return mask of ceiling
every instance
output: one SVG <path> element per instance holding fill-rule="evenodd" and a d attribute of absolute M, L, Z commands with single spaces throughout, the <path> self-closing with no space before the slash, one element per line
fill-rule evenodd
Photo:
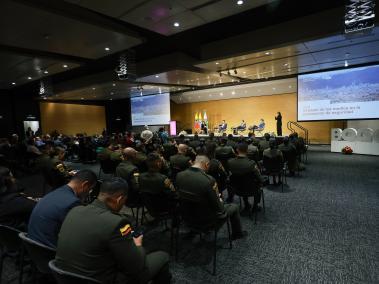
<path fill-rule="evenodd" d="M 229 0 L 136 0 L 132 1 L 118 0 L 64 0 L 66 1 L 121 20 L 158 33 L 164 35 L 171 35 L 177 33 L 202 25 L 261 6 L 277 1 L 279 0 L 245 0 L 243 5 L 236 5 L 237 1 Z M 178 22 L 178 26 L 173 25 Z"/>
<path fill-rule="evenodd" d="M 209 96 L 211 88 L 237 88 L 238 83 L 244 85 L 253 83 L 262 84 L 272 80 L 288 79 L 302 73 L 341 68 L 349 66 L 379 63 L 379 32 L 377 27 L 367 34 L 356 34 L 346 37 L 343 33 L 344 0 L 315 1 L 289 0 L 273 0 L 244 1 L 243 5 L 238 5 L 236 0 L 106 0 L 1 0 L 0 5 L 0 89 L 7 89 L 16 94 L 28 92 L 38 97 L 39 79 L 47 77 L 54 93 L 50 100 L 113 100 L 134 96 L 155 94 L 170 91 L 173 95 L 173 100 L 196 91 L 204 92 Z M 120 54 L 131 48 L 136 55 L 137 79 L 133 81 L 119 81 L 115 71 L 119 62 Z M 279 80 L 276 85 L 276 90 L 283 90 Z M 179 23 L 178 27 L 174 26 L 175 21 Z"/>

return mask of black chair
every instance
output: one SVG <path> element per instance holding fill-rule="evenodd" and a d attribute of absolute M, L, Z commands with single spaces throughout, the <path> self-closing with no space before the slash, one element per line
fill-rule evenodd
<path fill-rule="evenodd" d="M 26 233 L 20 232 L 19 236 L 22 241 L 25 248 L 30 258 L 39 272 L 43 274 L 51 274 L 51 271 L 48 265 L 49 261 L 55 258 L 56 251 L 55 249 L 28 238 Z M 35 280 L 35 272 L 33 276 Z"/>
<path fill-rule="evenodd" d="M 71 283 L 80 284 L 86 284 L 103 283 L 101 282 L 92 278 L 84 276 L 79 274 L 66 271 L 58 267 L 57 268 L 56 262 L 55 260 L 51 260 L 48 264 L 49 268 L 51 269 L 52 273 L 58 284 L 73 284 Z"/>
<path fill-rule="evenodd" d="M 248 197 L 246 198 L 253 197 L 256 193 L 256 191 L 259 191 L 260 196 L 261 196 L 263 208 L 263 212 L 265 212 L 265 206 L 264 193 L 263 188 L 260 187 L 258 183 L 255 179 L 251 172 L 246 174 L 232 174 L 230 177 L 230 185 L 232 189 L 233 193 L 239 196 L 240 202 L 240 208 L 242 208 L 242 204 L 241 199 L 244 197 Z M 256 211 L 255 213 L 255 217 L 254 221 L 256 225 L 257 219 L 257 215 L 258 211 Z M 252 216 L 252 212 L 250 209 L 249 214 L 251 218 Z"/>
<path fill-rule="evenodd" d="M 263 173 L 269 177 L 270 176 L 278 176 L 281 181 L 281 188 L 283 193 L 284 187 L 284 183 L 287 184 L 286 175 L 286 165 L 283 160 L 281 156 L 278 155 L 271 158 L 266 157 L 268 156 L 263 156 L 263 165 L 264 169 Z"/>
<path fill-rule="evenodd" d="M 0 246 L 1 250 L 0 259 L 0 284 L 2 277 L 3 263 L 5 258 L 12 258 L 16 259 L 19 263 L 19 271 L 20 269 L 19 278 L 19 283 L 22 284 L 24 262 L 22 242 L 18 236 L 21 231 L 11 227 L 3 225 L 0 225 Z"/>
<path fill-rule="evenodd" d="M 227 224 L 228 235 L 229 239 L 229 248 L 232 249 L 232 242 L 231 235 L 230 222 L 229 218 L 226 214 L 223 216 L 218 216 L 217 212 L 209 208 L 209 204 L 194 194 L 189 192 L 179 191 L 179 212 L 181 219 L 186 225 L 190 230 L 200 234 L 205 234 L 212 231 L 214 232 L 213 249 L 213 269 L 212 274 L 216 276 L 216 266 L 217 244 L 217 237 L 218 231 L 222 228 L 225 223 Z M 178 258 L 179 242 L 179 236 L 180 222 L 178 222 L 176 229 L 176 258 Z"/>
<path fill-rule="evenodd" d="M 165 195 L 161 194 L 156 194 L 149 192 L 142 192 L 140 193 L 141 197 L 143 206 L 147 209 L 148 213 L 158 222 L 163 222 L 165 226 L 165 231 L 168 230 L 167 221 L 171 220 L 171 226 L 170 230 L 171 234 L 171 240 L 170 245 L 171 243 L 170 251 L 172 252 L 173 247 L 174 235 L 174 229 L 176 214 L 176 207 L 177 201 L 169 198 Z M 142 214 L 141 218 L 143 219 L 144 215 Z M 141 219 L 141 224 L 143 221 Z"/>
<path fill-rule="evenodd" d="M 99 159 L 100 165 L 100 167 L 98 177 L 100 178 L 102 172 L 105 174 L 110 174 L 114 175 L 117 167 L 119 165 L 120 161 L 114 161 L 108 158 L 106 159 Z"/>
<path fill-rule="evenodd" d="M 287 162 L 287 167 L 289 170 L 293 169 L 295 173 L 297 171 L 298 176 L 300 176 L 300 174 L 298 162 L 296 155 L 296 150 L 295 148 L 289 149 L 291 148 L 282 148 L 280 149 L 283 155 L 284 161 L 286 164 Z"/>

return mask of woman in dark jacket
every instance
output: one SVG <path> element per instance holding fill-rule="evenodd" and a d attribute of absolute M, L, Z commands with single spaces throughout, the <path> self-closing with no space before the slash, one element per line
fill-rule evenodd
<path fill-rule="evenodd" d="M 280 112 L 278 112 L 276 117 L 275 118 L 277 126 L 277 134 L 278 136 L 282 136 L 282 116 Z"/>

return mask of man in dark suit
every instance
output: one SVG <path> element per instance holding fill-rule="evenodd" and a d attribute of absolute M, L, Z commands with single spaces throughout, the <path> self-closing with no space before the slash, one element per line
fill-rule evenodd
<path fill-rule="evenodd" d="M 188 169 L 178 174 L 177 179 L 177 186 L 178 190 L 194 194 L 209 204 L 209 208 L 214 209 L 215 214 L 222 217 L 229 215 L 232 227 L 232 238 L 237 239 L 245 237 L 248 233 L 244 231 L 243 232 L 240 220 L 239 207 L 235 204 L 224 204 L 221 199 L 215 179 L 206 173 L 209 167 L 209 161 L 208 157 L 202 155 L 198 155 L 193 165 Z"/>
<path fill-rule="evenodd" d="M 49 193 L 39 201 L 32 212 L 29 222 L 28 229 L 28 235 L 30 238 L 48 246 L 55 248 L 57 244 L 58 234 L 62 224 L 67 214 L 72 208 L 81 204 L 81 200 L 85 198 L 91 190 L 96 186 L 97 180 L 96 174 L 89 170 L 82 170 L 75 174 L 72 178 L 69 183 Z"/>
<path fill-rule="evenodd" d="M 118 273 L 123 273 L 128 283 L 147 283 L 151 281 L 155 283 L 170 283 L 171 276 L 169 272 L 169 256 L 166 252 L 158 251 L 148 254 L 143 247 L 143 235 L 134 235 L 131 223 L 125 216 L 118 214 L 127 199 L 128 186 L 126 181 L 117 177 L 102 183 L 99 196 L 94 202 L 87 206 L 79 206 L 70 211 L 63 223 L 59 238 L 56 257 L 57 265 L 68 271 L 94 278 L 104 283 L 114 283 Z"/>

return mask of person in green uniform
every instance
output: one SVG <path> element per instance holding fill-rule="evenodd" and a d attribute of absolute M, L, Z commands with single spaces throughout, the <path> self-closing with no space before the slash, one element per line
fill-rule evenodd
<path fill-rule="evenodd" d="M 98 198 L 88 206 L 79 206 L 72 209 L 65 218 L 59 236 L 56 257 L 57 266 L 67 271 L 94 278 L 104 283 L 119 283 L 121 277 L 125 277 L 128 283 L 146 283 L 150 281 L 154 283 L 170 283 L 171 275 L 169 271 L 169 256 L 166 252 L 158 251 L 148 254 L 143 247 L 143 235 L 136 235 L 130 222 L 125 216 L 118 214 L 127 199 L 128 191 L 128 183 L 121 178 L 115 177 L 110 180 L 103 181 Z M 118 273 L 124 274 L 118 277 Z"/>
<path fill-rule="evenodd" d="M 116 171 L 116 176 L 124 179 L 129 185 L 129 189 L 128 204 L 134 204 L 139 202 L 138 183 L 139 172 L 138 167 L 133 163 L 136 158 L 137 151 L 130 147 L 128 147 L 123 150 L 122 155 L 122 162 L 117 166 Z"/>

